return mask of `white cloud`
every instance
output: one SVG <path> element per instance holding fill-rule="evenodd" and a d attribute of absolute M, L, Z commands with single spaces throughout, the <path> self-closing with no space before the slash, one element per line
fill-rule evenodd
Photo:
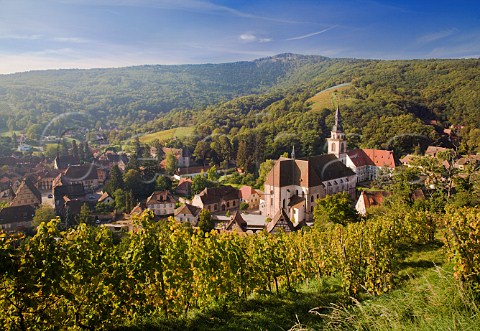
<path fill-rule="evenodd" d="M 76 37 L 55 37 L 50 40 L 57 42 L 70 43 L 84 44 L 82 43 L 90 43 L 93 41 L 88 39 Z"/>
<path fill-rule="evenodd" d="M 453 29 L 450 29 L 439 31 L 433 33 L 425 34 L 417 38 L 417 43 L 420 44 L 426 44 L 445 38 L 450 36 L 454 34 L 458 31 L 456 28 L 451 28 Z"/>
<path fill-rule="evenodd" d="M 256 42 L 265 43 L 270 42 L 273 40 L 270 38 L 260 38 L 255 35 L 251 33 L 245 33 L 241 35 L 240 34 L 239 38 L 241 41 L 246 42 Z"/>
<path fill-rule="evenodd" d="M 299 36 L 286 39 L 287 41 L 298 40 L 304 39 L 307 38 L 321 34 L 322 34 L 336 27 L 337 26 L 332 26 L 323 30 L 307 34 Z"/>
<path fill-rule="evenodd" d="M 120 0 L 53 0 L 57 2 L 69 4 L 91 5 L 108 6 L 114 6 L 143 7 L 169 9 L 176 10 L 197 11 L 215 13 L 226 13 L 230 15 L 245 18 L 256 19 L 280 23 L 297 24 L 313 23 L 311 22 L 305 22 L 265 16 L 257 15 L 242 11 L 226 6 L 216 4 L 210 1 L 202 0 Z"/>
<path fill-rule="evenodd" d="M 0 34 L 0 39 L 6 40 L 10 39 L 11 40 L 38 40 L 43 38 L 43 36 L 38 34 L 27 35 L 23 34 Z"/>

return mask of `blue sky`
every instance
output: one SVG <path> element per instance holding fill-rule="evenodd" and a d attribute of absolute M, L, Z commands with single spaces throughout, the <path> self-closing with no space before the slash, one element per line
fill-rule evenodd
<path fill-rule="evenodd" d="M 480 57 L 480 1 L 451 0 L 447 1 L 413 0 L 407 1 L 343 0 L 260 0 L 256 1 L 212 0 L 0 0 L 0 73 L 7 73 L 40 69 L 110 67 L 151 64 L 215 63 L 254 59 L 286 52 L 341 57 L 391 59 Z"/>

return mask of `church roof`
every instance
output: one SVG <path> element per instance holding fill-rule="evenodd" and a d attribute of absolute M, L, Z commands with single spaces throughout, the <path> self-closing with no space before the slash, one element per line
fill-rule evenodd
<path fill-rule="evenodd" d="M 267 176 L 265 183 L 276 187 L 282 187 L 292 185 L 296 185 L 306 187 L 312 187 L 321 185 L 325 181 L 352 176 L 356 174 L 351 169 L 347 167 L 333 154 L 325 154 L 323 155 L 313 156 L 306 159 L 299 159 L 295 160 L 286 158 L 280 158 L 275 164 L 273 168 Z"/>
<path fill-rule="evenodd" d="M 342 124 L 340 112 L 338 107 L 337 105 L 335 116 L 335 123 L 332 129 L 332 131 L 337 132 L 343 132 L 343 126 Z"/>

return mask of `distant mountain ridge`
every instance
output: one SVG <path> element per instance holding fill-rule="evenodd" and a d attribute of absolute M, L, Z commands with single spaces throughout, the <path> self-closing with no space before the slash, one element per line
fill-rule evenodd
<path fill-rule="evenodd" d="M 472 124 L 479 123 L 479 94 L 480 60 L 414 60 L 396 61 L 328 58 L 323 56 L 285 53 L 250 61 L 214 64 L 150 65 L 103 69 L 72 69 L 37 71 L 0 76 L 0 131 L 29 129 L 34 123 L 43 127 L 58 115 L 70 112 L 88 114 L 92 126 L 128 127 L 133 125 L 137 128 L 172 111 L 198 111 L 243 96 L 276 93 L 275 100 L 300 88 L 308 88 L 310 93 L 350 81 L 359 107 L 366 107 L 374 101 L 376 107 L 392 104 L 385 112 L 396 113 L 396 108 L 416 114 L 421 118 L 437 118 Z"/>

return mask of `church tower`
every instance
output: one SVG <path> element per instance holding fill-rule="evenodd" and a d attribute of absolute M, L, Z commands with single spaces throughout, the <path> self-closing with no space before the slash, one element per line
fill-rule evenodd
<path fill-rule="evenodd" d="M 330 138 L 327 138 L 328 150 L 328 154 L 334 154 L 341 162 L 345 164 L 346 162 L 347 143 L 341 120 L 340 112 L 338 106 L 337 107 L 335 117 L 335 123 L 332 129 Z"/>

